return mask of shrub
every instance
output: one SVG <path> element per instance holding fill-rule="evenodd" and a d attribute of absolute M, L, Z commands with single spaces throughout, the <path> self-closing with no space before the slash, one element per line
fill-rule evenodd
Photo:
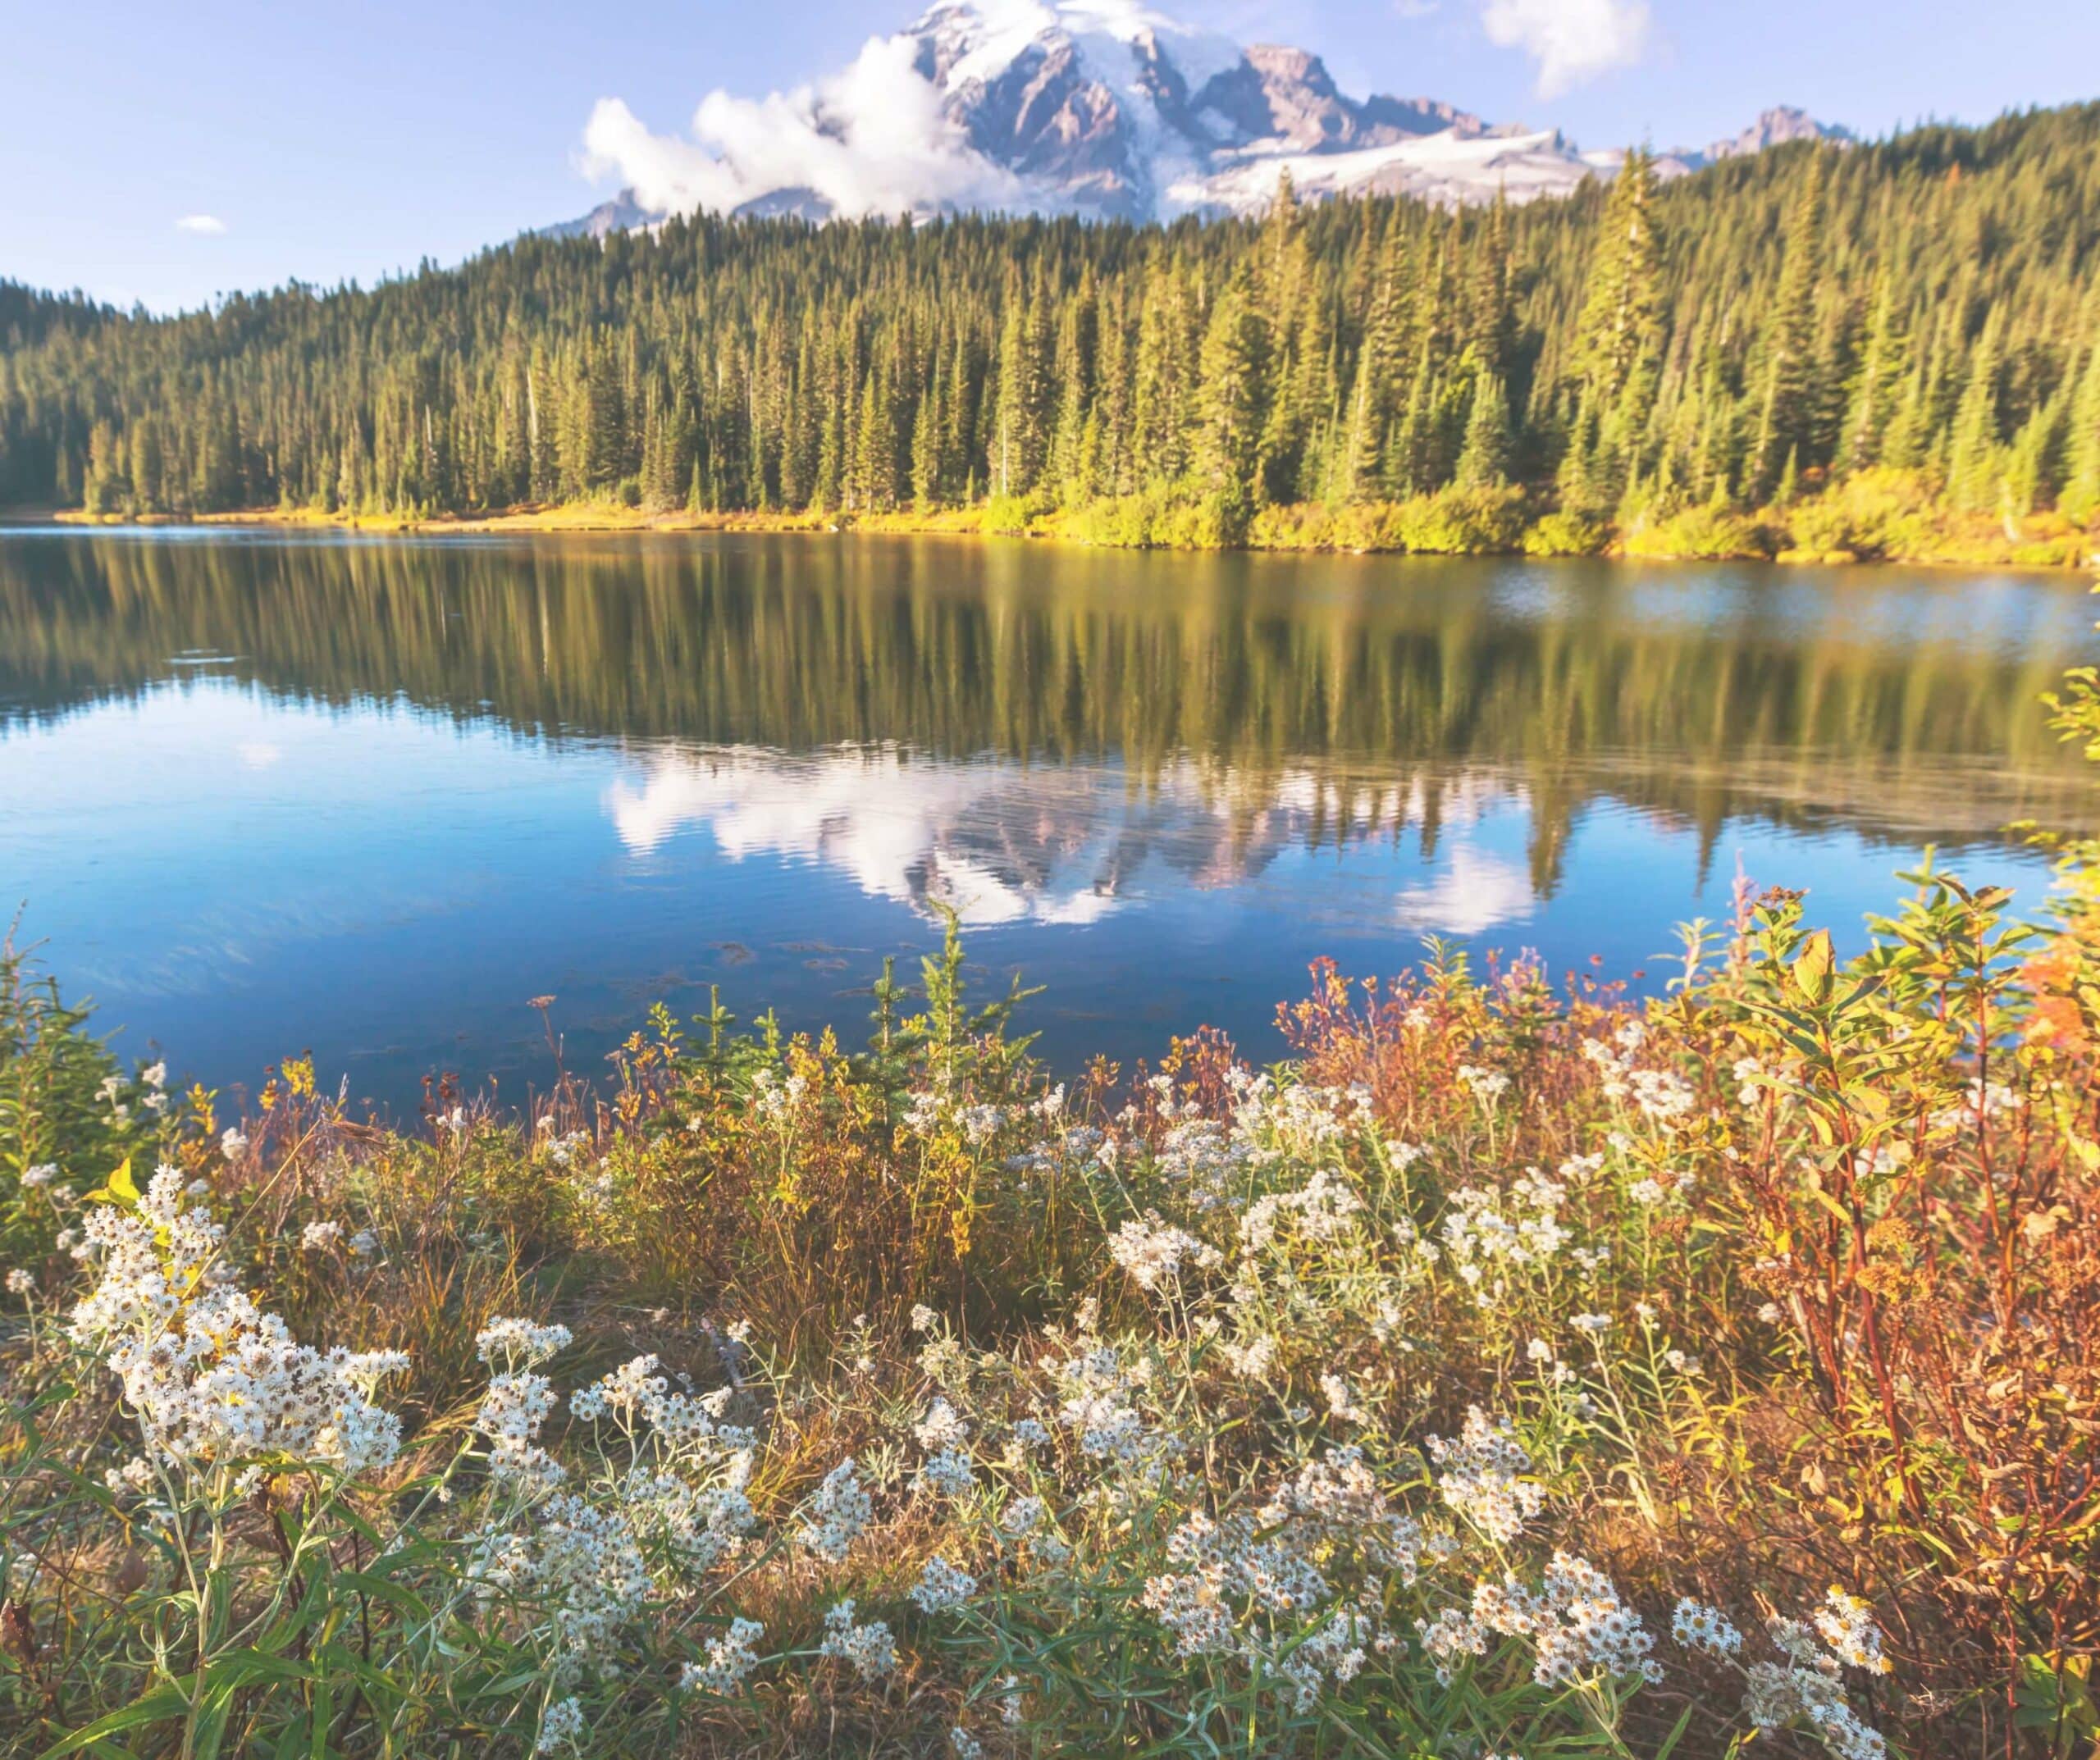
<path fill-rule="evenodd" d="M 979 514 L 980 529 L 989 535 L 1026 536 L 1036 518 L 1046 510 L 1046 504 L 1034 497 L 1001 495 L 988 497 Z"/>
<path fill-rule="evenodd" d="M 1258 510 L 1251 522 L 1247 540 L 1250 549 L 1284 550 L 1316 550 L 1335 548 L 1335 520 L 1332 511 L 1317 502 L 1286 505 L 1268 504 Z"/>
<path fill-rule="evenodd" d="M 1786 514 L 1791 548 L 1809 555 L 1848 559 L 1860 547 L 1853 531 L 1851 518 L 1840 496 L 1828 495 L 1796 504 Z"/>
<path fill-rule="evenodd" d="M 1769 559 L 1777 549 L 1769 530 L 1748 517 L 1708 505 L 1685 510 L 1657 522 L 1633 525 L 1622 533 L 1619 547 L 1628 556 L 1672 559 Z"/>
<path fill-rule="evenodd" d="M 1610 528 L 1605 522 L 1568 510 L 1549 512 L 1525 531 L 1521 541 L 1525 554 L 1541 558 L 1600 555 L 1610 540 Z"/>
<path fill-rule="evenodd" d="M 1402 503 L 1396 515 L 1397 533 L 1406 549 L 1413 553 L 1440 554 L 1487 554 L 1508 553 L 1518 548 L 1523 525 L 1522 491 L 1512 489 L 1446 489 Z"/>
<path fill-rule="evenodd" d="M 1335 512 L 1333 529 L 1334 543 L 1336 549 L 1367 553 L 1399 551 L 1406 548 L 1399 526 L 1398 505 L 1387 501 L 1347 504 Z"/>

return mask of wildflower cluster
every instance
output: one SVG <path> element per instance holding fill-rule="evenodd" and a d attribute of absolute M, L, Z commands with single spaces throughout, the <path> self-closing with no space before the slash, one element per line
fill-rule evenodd
<path fill-rule="evenodd" d="M 1888 1673 L 1891 1666 L 1883 1651 L 1881 1634 L 1866 1603 L 1833 1585 L 1806 1621 L 1774 1615 L 1765 1624 L 1774 1657 L 1743 1662 L 1743 1635 L 1718 1610 L 1687 1599 L 1678 1603 L 1672 1627 L 1678 1643 L 1728 1662 L 1744 1678 L 1743 1716 L 1757 1730 L 1805 1727 L 1838 1760 L 1884 1760 L 1888 1748 L 1882 1734 L 1863 1720 L 1851 1704 L 1842 1676 L 1847 1666 L 1870 1676 Z"/>
<path fill-rule="evenodd" d="M 399 1419 L 374 1402 L 376 1383 L 410 1367 L 400 1352 L 316 1351 L 294 1340 L 282 1318 L 265 1311 L 218 1275 L 223 1231 L 202 1206 L 188 1206 L 180 1172 L 167 1166 L 157 1171 L 133 1210 L 110 1204 L 91 1211 L 85 1228 L 89 1253 L 98 1263 L 99 1281 L 72 1311 L 71 1335 L 100 1352 L 118 1379 L 149 1454 L 217 1469 L 276 1458 L 328 1466 L 349 1475 L 368 1472 L 392 1462 L 400 1445 Z"/>
<path fill-rule="evenodd" d="M 825 1616 L 825 1633 L 819 1653 L 848 1662 L 863 1680 L 878 1680 L 894 1671 L 898 1660 L 891 1629 L 884 1621 L 856 1621 L 856 1602 L 849 1598 L 835 1605 Z"/>
<path fill-rule="evenodd" d="M 797 1542 L 825 1562 L 843 1562 L 854 1543 L 870 1523 L 873 1512 L 872 1502 L 858 1481 L 855 1461 L 848 1457 L 827 1475 L 809 1506 L 807 1517 L 797 1533 Z"/>
<path fill-rule="evenodd" d="M 1544 1507 L 1545 1490 L 1531 1475 L 1532 1462 L 1506 1421 L 1494 1422 L 1477 1407 L 1469 1408 L 1460 1436 L 1451 1439 L 1430 1436 L 1426 1440 L 1431 1458 L 1438 1468 L 1437 1485 L 1443 1502 L 1499 1543 L 1513 1541 Z"/>

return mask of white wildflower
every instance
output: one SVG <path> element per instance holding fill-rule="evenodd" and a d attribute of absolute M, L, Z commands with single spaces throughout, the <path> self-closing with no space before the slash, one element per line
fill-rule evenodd
<path fill-rule="evenodd" d="M 572 1340 L 568 1328 L 557 1323 L 543 1325 L 523 1317 L 492 1318 L 476 1336 L 476 1347 L 482 1361 L 493 1366 L 500 1361 L 510 1366 L 522 1366 L 543 1361 L 567 1347 Z"/>
<path fill-rule="evenodd" d="M 542 1755 L 554 1753 L 563 1747 L 580 1744 L 587 1726 L 579 1699 L 572 1696 L 549 1706 L 542 1717 L 536 1751 Z"/>
<path fill-rule="evenodd" d="M 1828 1591 L 1824 1602 L 1812 1615 L 1814 1624 L 1833 1655 L 1845 1663 L 1874 1674 L 1889 1673 L 1892 1665 L 1883 1652 L 1881 1635 L 1873 1619 L 1869 1603 L 1833 1585 Z"/>
<path fill-rule="evenodd" d="M 857 1481 L 856 1463 L 849 1456 L 827 1475 L 810 1503 L 809 1518 L 796 1533 L 798 1543 L 827 1562 L 842 1562 L 852 1544 L 872 1517 L 872 1502 Z"/>
<path fill-rule="evenodd" d="M 977 1484 L 971 1456 L 968 1450 L 944 1449 L 928 1457 L 918 1470 L 914 1480 L 915 1487 L 951 1497 L 960 1497 Z"/>
<path fill-rule="evenodd" d="M 1047 1507 L 1042 1498 L 1030 1495 L 1016 1498 L 1000 1515 L 999 1525 L 1002 1531 L 1014 1538 L 1024 1537 L 1033 1532 L 1041 1522 Z"/>
<path fill-rule="evenodd" d="M 969 1425 L 944 1398 L 934 1398 L 924 1418 L 914 1425 L 914 1434 L 923 1448 L 931 1452 L 959 1448 L 969 1439 Z"/>
<path fill-rule="evenodd" d="M 765 1630 L 761 1623 L 742 1617 L 733 1618 L 728 1634 L 709 1643 L 705 1664 L 687 1663 L 682 1670 L 681 1684 L 687 1690 L 702 1689 L 720 1696 L 733 1692 L 756 1668 L 759 1660 L 752 1647 Z"/>
<path fill-rule="evenodd" d="M 1678 1644 L 1717 1656 L 1732 1657 L 1739 1653 L 1743 1642 L 1742 1634 L 1718 1608 L 1683 1598 L 1678 1601 L 1673 1618 L 1673 1635 Z"/>
<path fill-rule="evenodd" d="M 955 1611 L 963 1606 L 977 1589 L 976 1580 L 936 1555 L 926 1560 L 920 1579 L 909 1593 L 913 1602 L 929 1615 Z"/>
<path fill-rule="evenodd" d="M 1329 1373 L 1321 1376 L 1321 1384 L 1330 1415 L 1344 1421 L 1361 1423 L 1367 1420 L 1367 1414 L 1357 1402 L 1347 1380 L 1339 1374 Z"/>
<path fill-rule="evenodd" d="M 1148 1211 L 1142 1220 L 1126 1220 L 1108 1242 L 1112 1257 L 1143 1288 L 1149 1290 L 1176 1280 L 1185 1260 L 1208 1270 L 1222 1262 L 1222 1255 L 1186 1231 L 1163 1222 L 1156 1211 Z"/>
<path fill-rule="evenodd" d="M 855 1621 L 856 1603 L 849 1598 L 833 1607 L 825 1616 L 825 1636 L 819 1648 L 819 1655 L 848 1662 L 862 1680 L 875 1680 L 893 1672 L 898 1661 L 891 1629 L 884 1621 Z"/>
<path fill-rule="evenodd" d="M 1528 1475 L 1533 1465 L 1506 1420 L 1492 1423 L 1479 1407 L 1470 1407 L 1460 1437 L 1450 1440 L 1429 1435 L 1426 1442 L 1432 1460 L 1440 1470 L 1436 1481 L 1444 1502 L 1500 1543 L 1513 1540 L 1544 1507 L 1544 1489 Z"/>

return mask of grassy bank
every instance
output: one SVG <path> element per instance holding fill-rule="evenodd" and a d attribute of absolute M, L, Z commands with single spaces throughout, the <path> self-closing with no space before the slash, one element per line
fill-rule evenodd
<path fill-rule="evenodd" d="M 2100 554 L 2100 533 L 2052 511 L 2018 516 L 1961 512 L 1945 504 L 1931 479 L 1919 473 L 1876 470 L 1787 504 L 1746 512 L 1697 507 L 1664 515 L 1637 508 L 1614 521 L 1570 516 L 1516 490 L 1447 490 L 1406 501 L 1265 507 L 1243 518 L 1162 495 L 1138 495 L 1066 508 L 1039 499 L 996 499 L 983 506 L 874 512 L 723 513 L 649 508 L 619 501 L 533 505 L 475 515 L 363 514 L 282 507 L 200 517 L 197 523 L 334 527 L 377 531 L 863 531 L 915 534 L 1017 536 L 1123 548 L 1456 555 L 1618 556 L 1669 560 L 1759 559 L 1822 563 L 1879 561 L 2051 568 L 2089 568 Z M 58 514 L 61 522 L 88 525 L 125 523 L 124 515 Z M 180 523 L 171 516 L 144 516 L 141 523 Z"/>
<path fill-rule="evenodd" d="M 121 1070 L 52 986 L 11 952 L 0 971 L 0 1241 L 2 1244 L 0 1734 L 11 1753 L 256 1753 L 1703 1755 L 1737 1753 L 2076 1757 L 2092 1748 L 2100 1497 L 2100 851 L 2071 849 L 2061 914 L 2016 925 L 2000 896 L 1923 873 L 1860 960 L 1842 966 L 1784 890 L 1685 933 L 1682 969 L 1659 999 L 1443 953 L 1382 984 L 1323 970 L 1282 1019 L 1294 1056 L 1262 1072 L 1200 1033 L 1144 1068 L 1055 1082 L 1027 1056 L 1019 998 L 975 999 L 959 946 L 904 986 L 886 971 L 859 1045 L 655 1014 L 593 1081 L 567 1072 L 520 1115 L 436 1087 L 416 1128 L 374 1128 L 306 1060 L 286 1060 L 239 1120 L 159 1066 Z M 2076 678 L 2061 713 L 2067 735 L 2100 738 L 2093 680 Z"/>

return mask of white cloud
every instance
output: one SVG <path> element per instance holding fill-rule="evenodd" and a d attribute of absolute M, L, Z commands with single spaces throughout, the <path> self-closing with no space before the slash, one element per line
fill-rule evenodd
<path fill-rule="evenodd" d="M 1603 73 L 1637 62 L 1650 41 L 1651 19 L 1646 0 L 1482 0 L 1481 19 L 1487 36 L 1496 46 L 1521 49 L 1537 62 L 1536 90 L 1541 97 L 1550 98 Z"/>
<path fill-rule="evenodd" d="M 1500 856 L 1463 841 L 1451 849 L 1433 878 L 1426 883 L 1404 887 L 1396 892 L 1393 915 L 1394 923 L 1404 929 L 1450 935 L 1473 935 L 1529 917 L 1534 910 L 1536 893 L 1525 869 Z"/>
<path fill-rule="evenodd" d="M 226 222 L 217 216 L 197 212 L 180 217 L 175 222 L 177 230 L 194 235 L 214 237 L 225 235 L 230 230 Z"/>
<path fill-rule="evenodd" d="M 1021 205 L 1020 182 L 969 147 L 963 132 L 942 114 L 938 90 L 917 71 L 910 38 L 871 38 L 845 71 L 806 86 L 752 100 L 717 89 L 703 98 L 692 118 L 689 137 L 653 134 L 619 98 L 600 99 L 586 126 L 582 163 L 587 176 L 620 179 L 645 207 L 667 211 L 728 210 L 770 192 L 807 189 L 841 215 L 889 214 L 943 207 Z"/>
<path fill-rule="evenodd" d="M 1063 799 L 1037 799 L 1013 766 L 993 762 L 934 766 L 889 746 L 844 746 L 796 757 L 750 747 L 667 748 L 649 759 L 639 787 L 624 775 L 606 788 L 603 801 L 619 840 L 632 855 L 647 856 L 687 826 L 704 826 L 731 861 L 765 855 L 814 863 L 851 878 L 867 896 L 890 898 L 930 917 L 938 901 L 973 928 L 1026 920 L 1077 925 L 1098 921 L 1118 908 L 1116 839 L 1122 790 L 1098 777 L 1071 779 Z"/>

